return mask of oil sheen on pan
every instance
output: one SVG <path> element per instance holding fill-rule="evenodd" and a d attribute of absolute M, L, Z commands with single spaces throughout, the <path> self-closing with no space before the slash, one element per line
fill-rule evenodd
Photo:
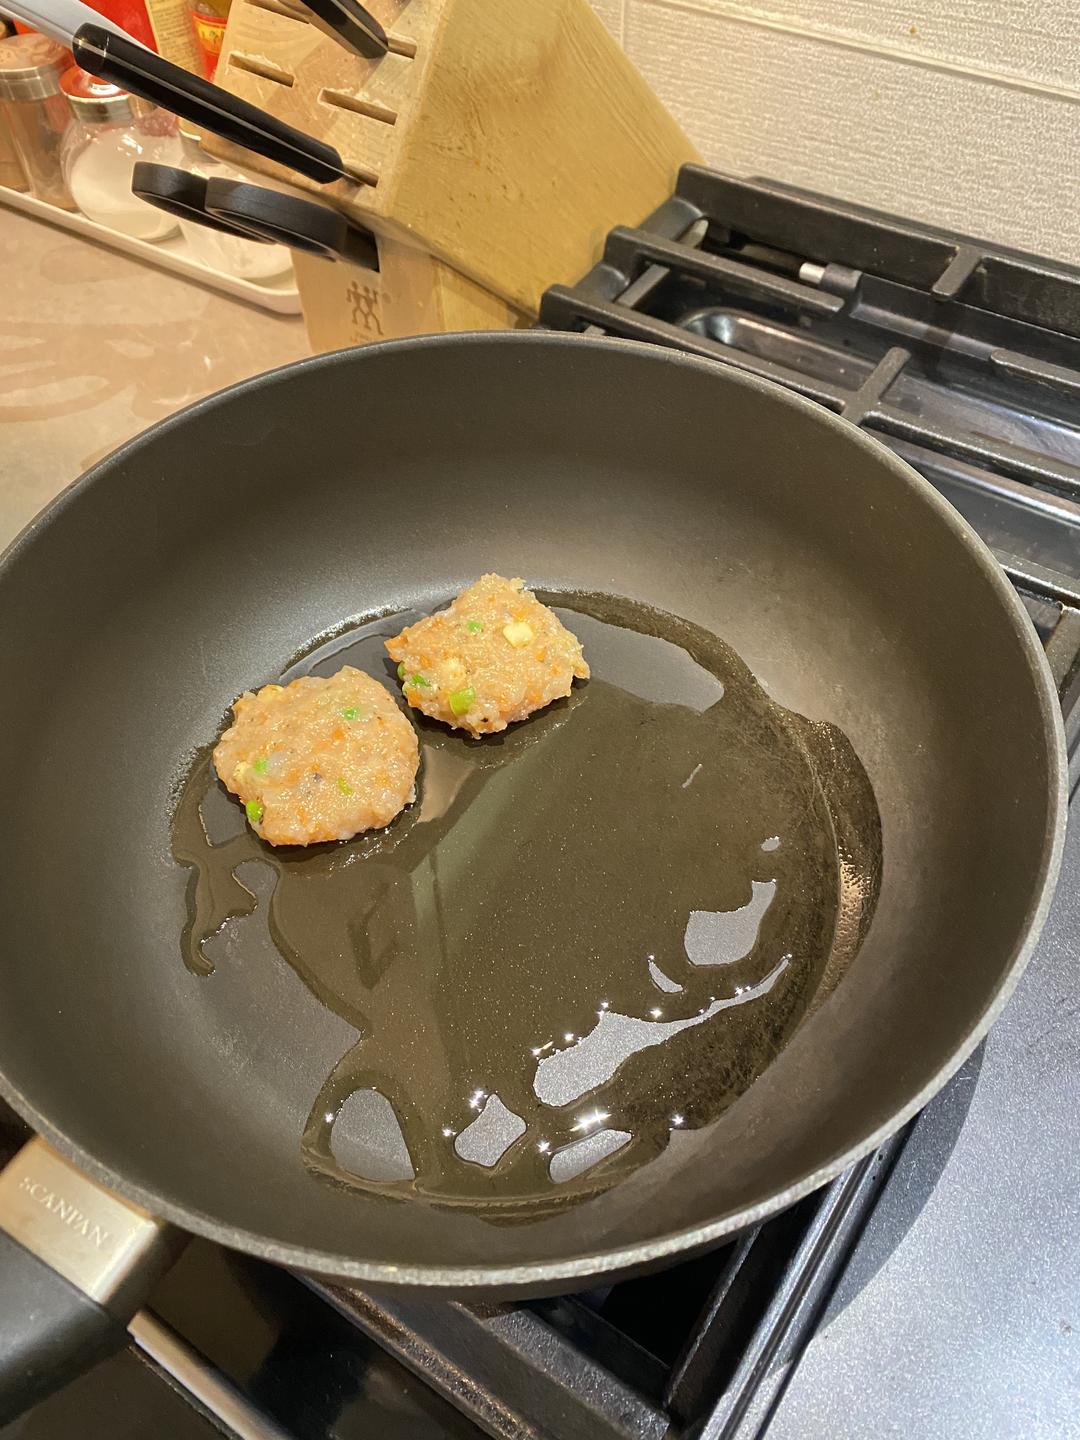
<path fill-rule="evenodd" d="M 835 727 L 804 719 L 772 702 L 730 646 L 692 624 L 611 596 L 544 595 L 583 642 L 594 676 L 564 700 L 504 733 L 473 741 L 421 717 L 418 799 L 385 830 L 342 844 L 273 850 L 250 831 L 200 753 L 180 791 L 173 823 L 173 856 L 192 871 L 182 955 L 202 985 L 215 983 L 206 944 L 226 926 L 234 955 L 248 927 L 268 925 L 274 946 L 316 997 L 354 1028 L 358 1038 L 328 1074 L 297 1142 L 305 1165 L 330 1183 L 476 1209 L 492 1220 L 525 1221 L 600 1192 L 662 1151 L 674 1129 L 700 1127 L 716 1118 L 769 1064 L 803 1018 L 833 989 L 857 952 L 876 903 L 881 861 L 881 825 L 871 788 L 851 745 Z M 396 687 L 382 643 L 417 615 L 379 617 L 322 642 L 281 677 L 356 666 Z"/>

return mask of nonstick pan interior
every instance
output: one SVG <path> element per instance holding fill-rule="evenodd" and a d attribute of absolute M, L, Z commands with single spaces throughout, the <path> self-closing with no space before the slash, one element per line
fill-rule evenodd
<path fill-rule="evenodd" d="M 648 1264 L 682 1247 L 705 1244 L 799 1193 L 913 1109 L 973 1045 L 1013 982 L 1053 883 L 1063 821 L 1060 722 L 1040 646 L 1011 590 L 962 521 L 898 460 L 822 412 L 753 380 L 645 347 L 542 334 L 409 341 L 309 361 L 214 397 L 144 435 L 87 476 L 18 542 L 0 570 L 0 769 L 6 793 L 0 1042 L 5 1092 L 38 1127 L 103 1178 L 184 1225 L 282 1261 L 366 1280 L 509 1291 L 568 1288 L 605 1268 Z M 842 728 L 868 771 L 881 814 L 884 868 L 871 934 L 842 983 L 761 1077 L 711 1128 L 676 1136 L 661 1158 L 598 1198 L 530 1224 L 492 1224 L 484 1214 L 356 1193 L 314 1178 L 300 1161 L 298 1138 L 326 1072 L 355 1036 L 280 963 L 250 974 L 221 963 L 208 987 L 180 961 L 187 875 L 170 856 L 170 812 L 185 764 L 217 731 L 235 694 L 276 676 L 317 637 L 349 617 L 429 608 L 486 569 L 522 575 L 542 589 L 620 595 L 692 622 L 729 642 L 781 704 Z"/>

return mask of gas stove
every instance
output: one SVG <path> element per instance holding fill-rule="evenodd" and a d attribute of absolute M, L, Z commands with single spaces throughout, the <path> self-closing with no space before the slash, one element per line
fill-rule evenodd
<path fill-rule="evenodd" d="M 124 1433 L 306 1440 L 483 1435 L 519 1440 L 675 1437 L 728 1440 L 870 1437 L 1026 1437 L 1080 1434 L 1075 1388 L 1080 1359 L 1080 1203 L 1075 1158 L 1080 1148 L 1080 828 L 1072 826 L 1052 916 L 1018 992 L 986 1041 L 938 1097 L 903 1132 L 815 1195 L 711 1255 L 595 1292 L 515 1305 L 463 1305 L 319 1285 L 196 1240 L 134 1323 L 131 1348 L 2 1433 L 28 1440 Z M 1019 591 L 1045 646 L 1063 697 L 1073 788 L 1080 768 L 1080 272 L 763 181 L 745 181 L 686 166 L 673 197 L 639 227 L 613 230 L 600 263 L 575 286 L 549 289 L 540 312 L 543 326 L 636 339 L 690 351 L 771 379 L 812 398 L 876 435 L 926 476 L 977 528 Z"/>

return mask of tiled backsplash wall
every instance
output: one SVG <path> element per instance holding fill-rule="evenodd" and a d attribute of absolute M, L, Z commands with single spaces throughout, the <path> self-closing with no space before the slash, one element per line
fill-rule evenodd
<path fill-rule="evenodd" d="M 1080 264 L 1080 0 L 766 0 L 592 0 L 594 7 L 712 165 L 738 173 L 767 176 Z"/>

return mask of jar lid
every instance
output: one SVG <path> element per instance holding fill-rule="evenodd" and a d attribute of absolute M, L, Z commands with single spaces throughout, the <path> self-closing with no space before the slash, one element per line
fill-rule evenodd
<path fill-rule="evenodd" d="M 122 123 L 133 119 L 132 98 L 129 93 L 112 83 L 98 78 L 75 64 L 63 72 L 59 83 L 75 118 L 93 123 Z"/>
<path fill-rule="evenodd" d="M 37 100 L 60 94 L 60 73 L 71 64 L 71 53 L 58 43 L 39 33 L 24 33 L 0 39 L 0 100 Z"/>

